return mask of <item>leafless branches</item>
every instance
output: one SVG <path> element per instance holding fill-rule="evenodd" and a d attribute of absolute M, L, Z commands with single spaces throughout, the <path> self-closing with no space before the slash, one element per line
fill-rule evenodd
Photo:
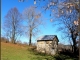
<path fill-rule="evenodd" d="M 29 36 L 29 45 L 31 45 L 31 40 L 32 36 L 34 36 L 39 33 L 39 28 L 38 30 L 39 25 L 43 24 L 42 23 L 41 18 L 41 13 L 38 12 L 34 6 L 30 6 L 32 7 L 26 8 L 23 12 L 23 19 L 25 20 L 26 24 L 25 23 L 26 28 L 25 26 L 27 34 L 25 35 Z"/>
<path fill-rule="evenodd" d="M 13 44 L 14 42 L 15 44 L 16 38 L 20 35 L 21 31 L 21 27 L 20 29 L 21 24 L 20 26 L 21 22 L 21 15 L 16 7 L 12 8 L 8 11 L 8 12 L 5 17 L 4 26 L 3 25 L 4 29 L 3 29 Z M 18 36 L 18 34 L 19 34 L 19 35 Z"/>

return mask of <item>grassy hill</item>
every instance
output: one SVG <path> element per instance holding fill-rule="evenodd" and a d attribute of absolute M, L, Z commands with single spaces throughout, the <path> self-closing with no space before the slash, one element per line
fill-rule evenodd
<path fill-rule="evenodd" d="M 22 45 L 14 44 L 1 42 L 1 60 L 77 60 L 79 59 L 68 57 L 70 56 L 61 55 L 51 56 L 43 54 L 40 54 L 30 49 L 32 47 Z"/>

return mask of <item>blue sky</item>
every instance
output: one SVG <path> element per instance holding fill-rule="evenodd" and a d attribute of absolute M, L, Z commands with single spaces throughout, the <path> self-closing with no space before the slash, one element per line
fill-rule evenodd
<path fill-rule="evenodd" d="M 3 24 L 4 18 L 7 13 L 11 8 L 16 7 L 17 7 L 20 13 L 22 13 L 25 8 L 30 6 L 34 5 L 34 0 L 25 0 L 25 2 L 18 2 L 18 0 L 2 0 L 1 3 L 1 24 Z M 54 27 L 52 22 L 50 22 L 50 21 L 49 17 L 50 19 L 49 12 L 46 11 L 46 13 L 43 13 L 43 15 L 45 19 L 46 20 L 42 20 L 46 23 L 44 25 L 46 26 L 42 27 L 41 25 L 40 30 L 41 28 L 41 33 L 35 37 L 33 39 L 32 37 L 32 42 L 36 42 L 36 38 L 43 35 L 57 35 L 60 42 L 66 44 L 68 44 L 65 42 L 68 42 L 61 39 L 61 34 L 55 30 L 57 30 L 57 27 Z M 23 42 L 28 42 L 28 37 L 24 36 L 23 36 L 19 39 Z M 1 34 L 3 34 L 3 30 L 1 30 Z"/>

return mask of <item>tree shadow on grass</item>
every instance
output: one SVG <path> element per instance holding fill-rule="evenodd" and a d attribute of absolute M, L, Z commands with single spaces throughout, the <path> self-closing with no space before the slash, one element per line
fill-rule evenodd
<path fill-rule="evenodd" d="M 79 60 L 79 56 L 78 58 L 77 54 L 73 54 L 72 52 L 68 51 L 63 51 L 53 57 L 57 60 Z"/>
<path fill-rule="evenodd" d="M 34 47 L 33 49 L 29 49 L 29 51 L 33 54 L 37 56 L 36 58 L 39 60 L 79 60 L 78 57 L 77 57 L 73 54 L 69 52 L 62 52 L 53 56 L 43 53 L 39 52 L 38 53 L 36 49 L 35 51 Z M 44 56 L 42 58 L 38 56 Z"/>
<path fill-rule="evenodd" d="M 53 57 L 57 60 L 78 60 L 78 58 L 74 58 L 67 55 L 59 54 L 60 55 L 56 55 Z"/>

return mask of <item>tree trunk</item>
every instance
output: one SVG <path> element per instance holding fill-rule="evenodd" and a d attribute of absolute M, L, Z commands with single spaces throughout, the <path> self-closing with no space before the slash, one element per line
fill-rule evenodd
<path fill-rule="evenodd" d="M 74 40 L 73 45 L 74 55 L 76 52 L 76 41 Z"/>
<path fill-rule="evenodd" d="M 73 48 L 73 44 L 72 47 L 72 52 L 74 52 Z"/>
<path fill-rule="evenodd" d="M 11 41 L 14 45 L 15 44 L 14 37 L 12 37 Z"/>
<path fill-rule="evenodd" d="M 15 40 L 16 42 L 15 37 L 15 23 L 14 16 L 11 17 L 13 18 L 12 25 L 12 43 L 16 44 L 15 43 Z"/>
<path fill-rule="evenodd" d="M 30 25 L 30 31 L 29 42 L 29 47 L 31 45 L 31 41 L 32 35 L 32 29 Z"/>
<path fill-rule="evenodd" d="M 30 33 L 29 43 L 29 47 L 31 44 L 31 40 L 32 34 Z"/>
<path fill-rule="evenodd" d="M 76 36 L 75 33 L 74 35 L 72 31 L 71 38 L 72 36 L 73 46 L 73 50 L 72 48 L 74 55 L 76 52 Z"/>
<path fill-rule="evenodd" d="M 13 44 L 15 44 L 15 34 L 13 30 L 12 38 L 13 39 L 11 39 Z"/>

